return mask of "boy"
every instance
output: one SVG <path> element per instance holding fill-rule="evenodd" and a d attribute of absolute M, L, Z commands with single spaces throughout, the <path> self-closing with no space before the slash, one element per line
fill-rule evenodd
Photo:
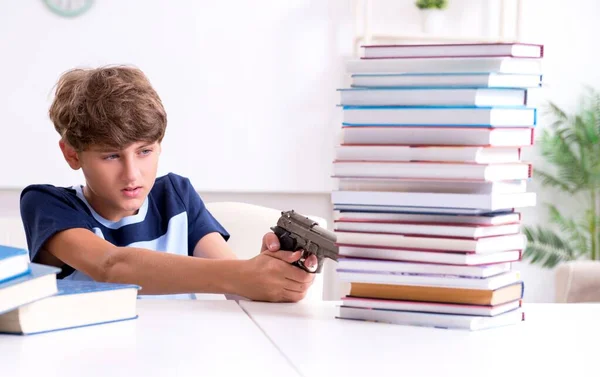
<path fill-rule="evenodd" d="M 219 293 L 266 301 L 300 301 L 312 283 L 314 275 L 289 264 L 300 258 L 301 252 L 280 251 L 277 237 L 271 232 L 264 235 L 262 248 L 255 258 L 239 261 L 226 242 L 230 235 L 208 211 L 187 178 L 172 174 L 156 178 L 158 161 L 167 123 L 166 113 L 159 97 L 141 70 L 129 67 L 106 67 L 86 70 L 76 69 L 63 74 L 59 80 L 49 115 L 60 137 L 59 146 L 66 161 L 73 170 L 82 169 L 86 186 L 58 187 L 47 185 L 30 185 L 21 192 L 21 214 L 32 261 L 62 268 L 59 278 L 137 284 L 142 287 L 140 294 L 164 297 L 190 297 L 194 293 Z M 314 256 L 305 262 L 309 268 L 317 263 Z"/>

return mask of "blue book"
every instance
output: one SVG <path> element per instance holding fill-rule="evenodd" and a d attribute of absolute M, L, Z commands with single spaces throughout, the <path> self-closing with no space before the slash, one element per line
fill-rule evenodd
<path fill-rule="evenodd" d="M 56 280 L 56 276 L 61 270 L 55 267 L 47 266 L 34 263 L 30 263 L 28 272 L 20 276 L 0 283 L 0 314 L 11 311 L 21 306 L 56 294 L 58 290 Z"/>
<path fill-rule="evenodd" d="M 137 296 L 140 286 L 129 284 L 103 283 L 91 281 L 58 280 L 57 284 L 58 290 L 57 294 L 20 307 L 10 312 L 0 315 L 0 333 L 24 335 L 29 335 L 53 331 L 63 330 L 128 320 L 137 318 Z"/>
<path fill-rule="evenodd" d="M 3 245 L 0 245 L 0 283 L 25 274 L 29 272 L 29 256 L 27 250 Z"/>

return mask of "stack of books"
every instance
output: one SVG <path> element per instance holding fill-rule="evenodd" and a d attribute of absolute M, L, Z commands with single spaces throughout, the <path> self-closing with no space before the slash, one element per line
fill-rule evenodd
<path fill-rule="evenodd" d="M 350 291 L 343 298 L 338 317 L 400 324 L 476 330 L 518 323 L 523 320 L 522 302 L 524 283 L 511 263 L 520 260 L 527 241 L 522 232 L 519 208 L 536 206 L 536 194 L 526 189 L 532 174 L 532 164 L 522 160 L 522 148 L 533 145 L 537 109 L 528 103 L 528 92 L 541 87 L 543 46 L 517 43 L 479 44 L 404 45 L 364 46 L 364 57 L 348 62 L 347 69 L 351 76 L 351 87 L 340 89 L 343 122 L 340 143 L 337 147 L 332 173 L 338 184 L 331 196 L 334 210 L 334 225 L 340 256 L 337 270 L 338 278 L 350 284 Z"/>
<path fill-rule="evenodd" d="M 140 287 L 134 285 L 58 280 L 57 275 L 61 270 L 57 268 L 30 262 L 27 250 L 13 247 L 0 245 L 0 333 L 10 334 L 27 335 L 137 318 L 136 309 L 137 293 Z"/>

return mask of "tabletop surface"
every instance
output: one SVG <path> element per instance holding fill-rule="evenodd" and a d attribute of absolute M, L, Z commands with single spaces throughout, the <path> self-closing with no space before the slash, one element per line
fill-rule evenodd
<path fill-rule="evenodd" d="M 338 302 L 282 304 L 272 304 L 256 302 L 239 302 L 246 312 L 299 371 L 304 377 L 321 376 L 450 376 L 540 376 L 553 375 L 600 376 L 600 366 L 596 360 L 599 354 L 600 326 L 600 304 L 524 304 L 525 321 L 516 325 L 473 332 L 337 319 Z"/>
<path fill-rule="evenodd" d="M 286 359 L 243 311 L 235 301 L 217 300 L 212 301 L 192 300 L 138 300 L 139 319 L 28 336 L 0 335 L 0 375 L 13 377 L 24 376 L 76 376 L 80 377 L 155 376 L 228 376 L 237 375 L 278 376 L 298 376 L 297 372 Z"/>
<path fill-rule="evenodd" d="M 139 319 L 29 336 L 0 335 L 0 374 L 8 376 L 191 376 L 259 375 L 264 376 L 457 376 L 488 376 L 559 375 L 598 376 L 600 367 L 596 361 L 600 336 L 600 304 L 524 304 L 526 320 L 518 325 L 473 332 L 336 319 L 338 302 L 279 304 L 242 301 L 207 300 L 138 300 Z"/>

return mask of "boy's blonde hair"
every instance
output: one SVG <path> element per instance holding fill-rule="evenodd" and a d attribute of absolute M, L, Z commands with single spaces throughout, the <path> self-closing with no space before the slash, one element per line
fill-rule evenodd
<path fill-rule="evenodd" d="M 50 118 L 61 137 L 80 153 L 93 145 L 110 148 L 121 149 L 135 142 L 145 141 L 150 142 L 161 142 L 165 134 L 167 119 L 161 100 L 142 71 L 136 68 L 120 66 L 91 69 L 73 69 L 63 74 L 57 84 L 55 97 L 49 111 Z"/>

